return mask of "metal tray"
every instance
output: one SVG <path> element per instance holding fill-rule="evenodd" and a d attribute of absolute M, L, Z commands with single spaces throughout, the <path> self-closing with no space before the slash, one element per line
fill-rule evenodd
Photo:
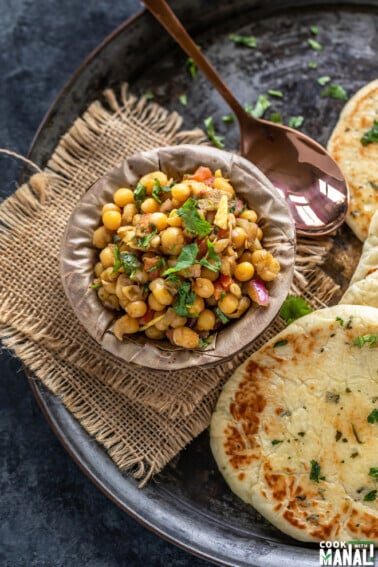
<path fill-rule="evenodd" d="M 378 44 L 376 36 L 378 27 L 378 0 L 337 2 L 224 0 L 171 0 L 171 5 L 243 103 L 253 103 L 259 94 L 266 93 L 268 89 L 282 90 L 284 99 L 272 98 L 270 111 L 281 112 L 285 120 L 292 116 L 304 115 L 303 130 L 325 145 L 344 102 L 319 96 L 323 88 L 316 82 L 319 76 L 330 76 L 333 82 L 343 85 L 350 94 L 377 76 Z M 230 492 L 218 471 L 210 453 L 207 431 L 199 437 L 168 466 L 158 478 L 141 491 L 132 479 L 121 474 L 104 451 L 86 433 L 65 409 L 60 401 L 29 374 L 31 388 L 55 433 L 70 454 L 97 486 L 125 511 L 156 533 L 190 552 L 222 565 L 266 567 L 289 566 L 308 567 L 318 565 L 318 546 L 299 543 L 283 535 Z M 186 57 L 148 13 L 141 12 L 118 29 L 90 55 L 65 87 L 45 118 L 36 135 L 29 156 L 35 163 L 45 164 L 62 134 L 89 103 L 99 97 L 103 89 L 127 81 L 136 95 L 152 90 L 158 103 L 183 114 L 185 128 L 199 127 L 207 116 L 212 115 L 218 131 L 226 136 L 226 149 L 236 149 L 238 145 L 237 125 L 225 126 L 220 118 L 230 111 L 200 73 L 192 81 L 185 67 Z M 345 289 L 357 260 L 360 245 L 346 226 L 338 234 L 326 268 Z M 230 32 L 257 36 L 258 48 L 250 49 L 237 46 L 228 39 Z M 312 37 L 324 45 L 321 51 L 312 51 L 307 40 Z M 178 96 L 187 93 L 188 106 L 181 106 Z M 319 31 L 316 37 L 311 34 L 310 26 L 317 26 Z M 317 70 L 308 66 L 308 61 L 318 61 Z"/>

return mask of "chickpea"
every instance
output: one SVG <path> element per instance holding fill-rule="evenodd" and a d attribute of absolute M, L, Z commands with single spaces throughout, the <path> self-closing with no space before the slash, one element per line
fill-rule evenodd
<path fill-rule="evenodd" d="M 148 295 L 148 304 L 153 311 L 162 311 L 165 307 L 165 305 L 157 301 L 153 293 L 152 293 Z"/>
<path fill-rule="evenodd" d="M 245 209 L 240 215 L 240 217 L 254 223 L 257 221 L 257 213 L 253 210 L 249 209 Z"/>
<path fill-rule="evenodd" d="M 199 347 L 199 336 L 196 332 L 189 328 L 184 326 L 185 327 L 179 327 L 174 330 L 172 334 L 172 341 L 175 345 L 180 346 L 184 348 L 193 349 Z"/>
<path fill-rule="evenodd" d="M 147 198 L 142 202 L 141 206 L 141 210 L 145 213 L 154 213 L 159 211 L 160 206 L 155 199 L 151 198 Z"/>
<path fill-rule="evenodd" d="M 137 285 L 122 285 L 122 280 L 121 283 L 121 289 L 122 295 L 127 301 L 132 302 L 138 301 L 142 299 L 142 292 L 141 288 Z M 122 277 L 118 277 L 117 283 L 118 285 L 118 281 Z"/>
<path fill-rule="evenodd" d="M 167 221 L 168 225 L 172 227 L 182 227 L 183 223 L 181 217 L 179 217 L 177 213 L 177 209 L 173 209 L 169 214 Z"/>
<path fill-rule="evenodd" d="M 128 315 L 125 315 L 116 320 L 113 326 L 113 330 L 114 334 L 118 339 L 122 341 L 124 334 L 133 334 L 139 332 L 139 324 L 137 320 L 133 318 Z"/>
<path fill-rule="evenodd" d="M 160 340 L 164 338 L 165 336 L 164 332 L 157 329 L 156 326 L 152 325 L 154 326 L 149 327 L 145 330 L 145 334 L 149 339 L 156 340 Z"/>
<path fill-rule="evenodd" d="M 275 279 L 278 274 L 280 270 L 280 266 L 279 261 L 275 259 L 271 253 L 264 249 L 260 250 L 255 250 L 252 255 L 252 259 L 257 272 L 261 279 L 265 281 L 271 281 Z"/>
<path fill-rule="evenodd" d="M 110 211 L 114 211 L 121 212 L 121 210 L 119 206 L 117 204 L 113 203 L 107 203 L 103 205 L 102 210 L 102 216 L 105 212 Z"/>
<path fill-rule="evenodd" d="M 213 187 L 216 189 L 226 192 L 231 197 L 233 197 L 235 193 L 233 188 L 232 186 L 225 178 L 221 177 L 216 177 L 215 179 L 214 177 Z"/>
<path fill-rule="evenodd" d="M 209 280 L 208 279 L 199 277 L 200 278 L 196 278 L 194 283 L 193 290 L 197 295 L 203 298 L 208 298 L 214 294 L 214 287 L 213 283 Z"/>
<path fill-rule="evenodd" d="M 221 239 L 214 242 L 214 251 L 218 254 L 219 254 L 225 250 L 229 244 L 229 239 L 227 238 L 223 238 L 225 239 Z"/>
<path fill-rule="evenodd" d="M 147 283 L 148 280 L 149 282 L 149 277 L 148 273 L 144 270 L 135 270 L 135 271 L 133 275 L 133 281 L 138 282 L 136 283 L 142 284 Z"/>
<path fill-rule="evenodd" d="M 250 251 L 244 251 L 240 258 L 240 262 L 248 262 L 252 263 L 252 252 Z"/>
<path fill-rule="evenodd" d="M 221 311 L 227 315 L 232 313 L 237 309 L 239 301 L 237 297 L 231 293 L 226 293 L 224 297 L 218 301 L 218 306 Z"/>
<path fill-rule="evenodd" d="M 236 226 L 231 232 L 231 239 L 232 243 L 235 248 L 239 248 L 243 247 L 247 237 L 247 235 L 243 228 Z"/>
<path fill-rule="evenodd" d="M 137 209 L 134 203 L 129 203 L 124 206 L 122 215 L 121 220 L 122 224 L 130 224 L 133 220 L 137 213 Z"/>
<path fill-rule="evenodd" d="M 161 186 L 167 185 L 168 181 L 167 175 L 161 171 L 157 171 L 146 174 L 138 182 L 145 186 L 148 194 L 152 194 L 152 191 L 157 179 Z"/>
<path fill-rule="evenodd" d="M 103 287 L 102 287 L 98 289 L 98 296 L 101 301 L 105 307 L 114 310 L 119 310 L 119 301 L 116 295 L 108 293 Z"/>
<path fill-rule="evenodd" d="M 187 183 L 183 182 L 182 183 L 178 183 L 174 185 L 171 189 L 172 198 L 178 201 L 182 202 L 186 200 L 190 197 L 191 193 L 191 189 L 189 185 Z"/>
<path fill-rule="evenodd" d="M 159 232 L 167 228 L 168 224 L 168 220 L 167 215 L 161 212 L 153 212 L 150 217 L 150 223 L 156 227 L 156 228 Z"/>
<path fill-rule="evenodd" d="M 108 245 L 112 240 L 112 234 L 105 226 L 101 226 L 95 230 L 93 234 L 92 241 L 93 245 L 97 248 L 101 249 Z"/>
<path fill-rule="evenodd" d="M 157 302 L 164 305 L 171 305 L 173 301 L 173 297 L 171 293 L 167 290 L 163 278 L 157 278 L 150 283 L 149 288 L 154 296 Z"/>
<path fill-rule="evenodd" d="M 219 273 L 218 271 L 214 271 L 204 267 L 202 267 L 201 270 L 201 278 L 204 278 L 209 280 L 212 282 L 214 282 L 219 277 Z"/>
<path fill-rule="evenodd" d="M 260 241 L 263 239 L 263 232 L 261 228 L 259 226 L 257 230 L 256 238 Z"/>
<path fill-rule="evenodd" d="M 104 269 L 104 266 L 100 263 L 102 262 L 97 262 L 94 269 L 95 274 L 97 278 L 99 278 Z"/>
<path fill-rule="evenodd" d="M 232 283 L 230 286 L 229 291 L 239 299 L 241 298 L 242 294 L 242 292 L 240 286 L 236 283 Z"/>
<path fill-rule="evenodd" d="M 105 227 L 109 230 L 117 230 L 121 225 L 121 214 L 119 211 L 113 210 L 108 210 L 103 213 L 102 218 L 103 223 Z"/>
<path fill-rule="evenodd" d="M 196 329 L 200 331 L 209 331 L 213 329 L 215 325 L 216 318 L 214 312 L 209 309 L 204 309 L 199 315 L 196 326 Z"/>
<path fill-rule="evenodd" d="M 223 256 L 221 260 L 221 270 L 220 270 L 222 274 L 228 276 L 232 276 L 235 266 L 235 258 L 227 256 Z"/>
<path fill-rule="evenodd" d="M 113 249 L 114 248 L 110 246 L 106 246 L 100 253 L 99 258 L 102 265 L 106 268 L 113 266 L 114 266 L 115 260 Z"/>
<path fill-rule="evenodd" d="M 182 229 L 175 227 L 169 227 L 160 233 L 162 250 L 164 254 L 178 255 L 182 249 L 185 243 L 184 236 Z"/>
<path fill-rule="evenodd" d="M 115 282 L 118 276 L 117 274 L 113 273 L 113 268 L 111 267 L 107 267 L 100 275 L 102 282 Z"/>
<path fill-rule="evenodd" d="M 140 300 L 130 302 L 127 306 L 126 311 L 129 316 L 135 319 L 142 317 L 146 314 L 147 310 L 147 305 L 144 301 Z"/>
<path fill-rule="evenodd" d="M 113 199 L 116 205 L 120 206 L 118 207 L 123 207 L 128 204 L 134 203 L 134 194 L 132 190 L 128 188 L 119 188 L 114 194 Z"/>
<path fill-rule="evenodd" d="M 140 223 L 142 215 L 138 213 L 136 213 L 132 218 L 132 225 L 135 226 Z"/>
<path fill-rule="evenodd" d="M 254 266 L 249 262 L 241 262 L 235 266 L 234 273 L 235 278 L 242 282 L 250 280 L 253 277 L 254 273 Z"/>
<path fill-rule="evenodd" d="M 191 306 L 187 306 L 187 310 L 192 317 L 196 317 L 197 316 L 203 311 L 205 307 L 205 303 L 203 298 L 198 296 L 197 295 Z"/>

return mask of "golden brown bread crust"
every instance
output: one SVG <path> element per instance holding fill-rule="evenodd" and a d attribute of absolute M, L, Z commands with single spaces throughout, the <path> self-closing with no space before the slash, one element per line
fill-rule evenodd
<path fill-rule="evenodd" d="M 378 143 L 371 143 L 365 146 L 361 145 L 361 137 L 373 126 L 374 120 L 378 120 L 378 79 L 364 86 L 347 102 L 341 114 L 338 122 L 328 142 L 328 150 L 339 165 L 347 180 L 350 190 L 351 197 L 349 210 L 346 221 L 361 241 L 366 239 L 371 219 L 374 213 L 378 208 Z"/>
<path fill-rule="evenodd" d="M 356 336 L 378 334 L 378 310 L 370 307 L 340 305 L 316 312 L 298 320 L 257 352 L 238 369 L 222 391 L 211 424 L 211 446 L 220 470 L 233 491 L 245 501 L 251 504 L 278 528 L 299 540 L 309 541 L 368 538 L 378 544 L 378 499 L 364 500 L 378 488 L 378 482 L 368 472 L 378 466 L 378 423 L 369 423 L 367 418 L 374 408 L 378 408 L 378 347 L 370 348 L 367 344 L 360 348 L 352 344 Z M 310 477 L 314 462 L 320 466 L 319 478 L 315 481 Z"/>

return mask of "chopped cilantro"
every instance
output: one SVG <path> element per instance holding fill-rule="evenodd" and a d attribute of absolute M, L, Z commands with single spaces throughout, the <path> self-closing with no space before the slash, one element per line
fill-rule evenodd
<path fill-rule="evenodd" d="M 335 320 L 339 323 L 341 327 L 344 325 L 344 321 L 341 317 L 337 316 Z"/>
<path fill-rule="evenodd" d="M 378 480 L 378 467 L 371 467 L 369 470 L 369 476 L 373 478 Z"/>
<path fill-rule="evenodd" d="M 157 233 L 156 227 L 151 231 L 152 232 L 141 237 L 137 237 L 136 240 L 136 245 L 141 248 L 148 248 L 152 239 Z"/>
<path fill-rule="evenodd" d="M 378 143 L 378 120 L 374 120 L 374 123 L 371 129 L 366 132 L 362 137 L 360 141 L 363 146 L 366 146 L 371 143 Z M 378 187 L 373 187 L 376 188 Z"/>
<path fill-rule="evenodd" d="M 376 347 L 378 342 L 378 335 L 376 334 L 368 334 L 364 335 L 358 336 L 354 338 L 352 344 L 357 347 L 362 348 L 365 344 L 369 344 L 369 347 L 372 348 Z"/>
<path fill-rule="evenodd" d="M 278 341 L 273 344 L 273 348 L 276 348 L 284 346 L 288 344 L 288 340 L 282 340 Z"/>
<path fill-rule="evenodd" d="M 320 76 L 322 77 L 318 77 L 317 81 L 319 85 L 323 86 L 330 82 L 331 80 L 332 79 L 328 76 Z"/>
<path fill-rule="evenodd" d="M 271 441 L 272 446 L 273 445 L 277 445 L 283 443 L 283 440 L 275 439 Z"/>
<path fill-rule="evenodd" d="M 219 148 L 223 148 L 224 146 L 224 136 L 217 135 L 214 128 L 213 119 L 210 115 L 209 117 L 208 116 L 204 121 L 205 128 L 209 139 L 213 142 L 215 146 Z"/>
<path fill-rule="evenodd" d="M 308 44 L 311 48 L 312 49 L 316 51 L 321 51 L 323 48 L 323 46 L 317 41 L 312 38 L 310 38 L 307 40 Z"/>
<path fill-rule="evenodd" d="M 221 322 L 221 323 L 225 324 L 229 322 L 229 318 L 221 311 L 219 307 L 218 306 L 215 310 L 215 312 L 217 316 Z"/>
<path fill-rule="evenodd" d="M 327 88 L 322 91 L 321 96 L 324 97 L 328 97 L 336 99 L 344 100 L 348 100 L 348 96 L 345 90 L 342 86 L 335 84 L 330 84 Z"/>
<path fill-rule="evenodd" d="M 132 274 L 141 267 L 141 264 L 137 256 L 131 253 L 125 252 L 121 252 L 120 255 L 125 274 L 130 276 L 134 275 Z"/>
<path fill-rule="evenodd" d="M 377 490 L 373 490 L 369 492 L 364 496 L 363 500 L 367 502 L 375 501 L 377 497 Z"/>
<path fill-rule="evenodd" d="M 274 97 L 281 98 L 283 98 L 284 95 L 283 94 L 281 91 L 272 89 L 267 90 L 268 94 Z"/>
<path fill-rule="evenodd" d="M 251 48 L 255 48 L 257 44 L 257 39 L 253 36 L 249 36 L 234 34 L 230 34 L 229 37 L 230 40 L 239 45 L 242 45 Z"/>
<path fill-rule="evenodd" d="M 134 191 L 134 201 L 137 208 L 138 212 L 141 212 L 141 205 L 145 199 L 147 191 L 145 186 L 141 183 L 138 183 Z"/>
<path fill-rule="evenodd" d="M 228 114 L 230 115 L 226 115 L 222 116 L 222 121 L 225 123 L 230 124 L 228 123 L 233 123 L 235 119 L 235 116 L 232 114 Z"/>
<path fill-rule="evenodd" d="M 268 99 L 265 95 L 259 95 L 259 96 L 256 103 L 254 107 L 251 105 L 247 103 L 244 107 L 247 113 L 251 114 L 252 116 L 256 118 L 260 118 L 264 115 L 266 111 L 271 105 L 270 101 Z"/>
<path fill-rule="evenodd" d="M 219 257 L 216 253 L 214 247 L 214 243 L 209 240 L 207 241 L 208 251 L 205 257 L 201 258 L 200 262 L 199 263 L 204 267 L 212 271 L 217 272 L 220 270 L 221 266 L 221 261 Z M 213 261 L 213 263 L 209 262 L 209 259 Z"/>
<path fill-rule="evenodd" d="M 197 203 L 194 198 L 189 198 L 180 209 L 177 210 L 177 214 L 183 221 L 186 230 L 193 236 L 197 235 L 202 238 L 208 235 L 212 230 L 212 225 L 207 221 L 201 217 L 197 210 Z"/>
<path fill-rule="evenodd" d="M 314 69 L 316 69 L 318 67 L 318 63 L 314 61 L 309 61 L 308 63 L 308 67 Z"/>
<path fill-rule="evenodd" d="M 194 79 L 197 73 L 197 66 L 192 57 L 188 57 L 186 61 L 186 67 L 192 79 Z"/>
<path fill-rule="evenodd" d="M 286 324 L 290 324 L 297 319 L 313 311 L 306 301 L 302 297 L 291 295 L 289 295 L 283 304 L 281 308 L 279 313 L 281 317 L 285 320 Z"/>
<path fill-rule="evenodd" d="M 101 287 L 102 287 L 102 283 L 100 282 L 96 282 L 98 283 L 93 283 L 90 287 L 90 289 L 97 289 Z"/>
<path fill-rule="evenodd" d="M 146 91 L 143 96 L 146 100 L 150 100 L 154 99 L 155 96 L 153 92 L 151 91 Z"/>
<path fill-rule="evenodd" d="M 187 95 L 185 94 L 183 94 L 179 96 L 179 100 L 182 105 L 185 106 L 187 105 Z"/>
<path fill-rule="evenodd" d="M 288 122 L 288 126 L 292 128 L 300 128 L 302 125 L 304 121 L 304 117 L 299 115 L 300 116 L 294 116 L 290 118 Z"/>
<path fill-rule="evenodd" d="M 372 181 L 368 181 L 369 185 L 375 190 L 378 190 L 378 184 Z"/>
<path fill-rule="evenodd" d="M 155 265 L 154 265 L 145 271 L 150 272 L 152 272 L 161 268 L 164 268 L 166 264 L 166 262 L 164 258 L 163 257 L 159 257 Z"/>
<path fill-rule="evenodd" d="M 318 33 L 318 26 L 314 25 L 310 27 L 310 30 L 313 35 L 317 35 Z"/>
<path fill-rule="evenodd" d="M 111 274 L 113 274 L 117 273 L 122 266 L 122 261 L 120 255 L 120 249 L 118 244 L 116 244 L 113 249 L 113 252 L 115 261 Z"/>
<path fill-rule="evenodd" d="M 188 310 L 193 304 L 197 295 L 191 291 L 191 286 L 190 282 L 184 282 L 178 290 L 177 298 L 173 308 L 177 314 L 183 317 L 194 317 L 194 315 L 190 314 Z"/>
<path fill-rule="evenodd" d="M 271 113 L 269 119 L 272 122 L 282 124 L 283 122 L 282 116 L 280 113 L 274 112 L 276 113 Z"/>
<path fill-rule="evenodd" d="M 178 257 L 177 262 L 175 266 L 168 269 L 163 273 L 163 276 L 178 272 L 182 270 L 190 267 L 195 264 L 198 251 L 198 247 L 196 243 L 192 243 L 183 247 Z"/>
<path fill-rule="evenodd" d="M 319 483 L 320 477 L 320 472 L 321 468 L 318 462 L 314 460 L 311 460 L 311 468 L 309 478 L 313 481 Z"/>
<path fill-rule="evenodd" d="M 378 409 L 374 409 L 369 415 L 367 418 L 367 421 L 370 423 L 378 422 Z"/>
<path fill-rule="evenodd" d="M 213 336 L 209 335 L 211 336 L 209 336 L 205 338 L 200 337 L 199 342 L 199 347 L 202 348 L 206 348 L 210 343 L 211 345 L 212 339 L 213 341 Z"/>
<path fill-rule="evenodd" d="M 166 281 L 177 284 L 179 284 L 181 283 L 181 279 L 180 278 L 177 274 L 173 273 L 171 273 L 166 277 Z"/>
<path fill-rule="evenodd" d="M 169 192 L 171 191 L 171 187 L 167 186 L 162 186 L 157 178 L 156 180 L 155 178 L 154 183 L 152 190 L 152 195 L 151 195 L 157 203 L 161 204 L 162 202 L 160 195 L 165 192 Z"/>

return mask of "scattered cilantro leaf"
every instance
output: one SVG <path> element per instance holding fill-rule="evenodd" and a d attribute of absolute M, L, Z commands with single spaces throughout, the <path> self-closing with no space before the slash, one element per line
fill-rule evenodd
<path fill-rule="evenodd" d="M 143 248 L 148 248 L 152 239 L 157 233 L 157 231 L 155 227 L 151 232 L 141 237 L 137 237 L 136 239 L 136 243 L 138 247 Z"/>
<path fill-rule="evenodd" d="M 365 344 L 369 344 L 369 347 L 372 348 L 376 347 L 378 343 L 378 334 L 367 334 L 365 335 L 361 335 L 354 338 L 352 342 L 353 345 L 359 347 L 357 348 L 362 348 Z"/>
<path fill-rule="evenodd" d="M 272 446 L 273 445 L 277 445 L 283 443 L 283 440 L 275 439 L 271 441 Z"/>
<path fill-rule="evenodd" d="M 97 289 L 101 287 L 102 287 L 102 282 L 96 282 L 98 283 L 94 283 L 88 287 L 90 287 L 90 289 Z"/>
<path fill-rule="evenodd" d="M 366 146 L 371 143 L 378 143 L 378 120 L 374 120 L 374 122 L 372 128 L 366 132 L 365 133 L 362 137 L 360 141 L 363 146 Z"/>
<path fill-rule="evenodd" d="M 288 344 L 288 340 L 282 340 L 278 341 L 273 344 L 273 348 L 276 348 L 284 346 Z"/>
<path fill-rule="evenodd" d="M 367 421 L 372 424 L 375 422 L 377 422 L 378 424 L 378 409 L 374 408 L 367 418 Z"/>
<path fill-rule="evenodd" d="M 201 217 L 197 210 L 197 205 L 195 199 L 189 198 L 180 209 L 177 210 L 177 215 L 182 219 L 186 229 L 192 236 L 198 235 L 200 239 L 206 236 L 212 231 L 212 225 L 207 221 Z"/>
<path fill-rule="evenodd" d="M 377 490 L 373 490 L 369 492 L 364 496 L 363 500 L 367 502 L 375 501 L 377 497 Z"/>
<path fill-rule="evenodd" d="M 152 272 L 159 269 L 163 268 L 166 266 L 166 262 L 164 258 L 163 257 L 159 257 L 158 260 L 155 265 L 154 265 L 146 270 L 148 272 Z"/>
<path fill-rule="evenodd" d="M 199 262 L 202 266 L 212 271 L 217 272 L 220 270 L 221 266 L 221 261 L 219 257 L 216 253 L 214 247 L 214 243 L 209 240 L 207 241 L 208 251 L 205 257 L 201 258 Z M 213 263 L 209 263 L 209 259 L 213 261 Z"/>
<path fill-rule="evenodd" d="M 313 481 L 319 483 L 320 477 L 320 472 L 321 468 L 318 462 L 314 460 L 311 460 L 311 468 L 309 478 Z"/>
<path fill-rule="evenodd" d="M 139 260 L 136 255 L 131 253 L 125 252 L 121 252 L 120 255 L 120 260 L 121 258 L 123 268 L 126 275 L 130 276 L 137 270 L 141 268 L 141 264 Z"/>
<path fill-rule="evenodd" d="M 196 243 L 192 243 L 183 247 L 178 257 L 176 265 L 164 271 L 163 276 L 164 276 L 178 272 L 182 270 L 190 267 L 195 264 L 198 251 L 198 247 Z"/>
<path fill-rule="evenodd" d="M 229 318 L 221 311 L 219 307 L 218 306 L 215 310 L 215 312 L 218 318 L 221 322 L 221 323 L 225 324 L 229 322 Z"/>
<path fill-rule="evenodd" d="M 344 325 L 344 321 L 341 317 L 337 316 L 335 320 L 339 323 L 341 327 Z"/>
<path fill-rule="evenodd" d="M 318 33 L 318 26 L 314 25 L 310 27 L 310 31 L 313 35 L 317 35 Z"/>
<path fill-rule="evenodd" d="M 171 191 L 171 187 L 167 186 L 162 186 L 157 178 L 156 180 L 155 178 L 151 196 L 152 196 L 157 203 L 161 204 L 162 202 L 160 195 L 165 192 L 169 192 Z"/>
<path fill-rule="evenodd" d="M 322 91 L 321 96 L 324 97 L 328 97 L 336 99 L 344 100 L 348 100 L 348 96 L 345 90 L 342 86 L 335 84 L 330 84 L 327 88 Z"/>
<path fill-rule="evenodd" d="M 256 118 L 260 118 L 264 115 L 266 111 L 271 105 L 270 101 L 268 99 L 265 95 L 259 95 L 259 96 L 256 103 L 254 107 L 248 103 L 244 106 L 245 109 L 247 113 L 251 114 L 252 116 Z"/>
<path fill-rule="evenodd" d="M 180 102 L 183 106 L 187 106 L 187 95 L 185 94 L 183 94 L 179 96 L 179 100 Z"/>
<path fill-rule="evenodd" d="M 180 284 L 181 283 L 181 279 L 180 278 L 177 274 L 173 273 L 171 273 L 166 277 L 166 281 L 171 282 L 176 284 Z"/>
<path fill-rule="evenodd" d="M 143 96 L 146 100 L 150 100 L 154 99 L 155 96 L 153 92 L 151 91 L 146 91 Z"/>
<path fill-rule="evenodd" d="M 185 317 L 194 317 L 189 313 L 188 309 L 192 306 L 194 302 L 196 297 L 195 293 L 191 291 L 191 286 L 190 282 L 184 282 L 178 290 L 177 298 L 173 308 L 178 315 Z"/>
<path fill-rule="evenodd" d="M 372 181 L 368 181 L 369 185 L 375 190 L 378 190 L 378 184 Z"/>
<path fill-rule="evenodd" d="M 284 95 L 283 94 L 281 91 L 272 89 L 267 90 L 268 94 L 274 97 L 281 98 L 283 98 Z"/>
<path fill-rule="evenodd" d="M 318 77 L 317 81 L 319 85 L 323 86 L 330 82 L 331 80 L 332 79 L 328 76 L 321 76 L 319 77 Z"/>
<path fill-rule="evenodd" d="M 235 116 L 232 114 L 228 114 L 230 115 L 226 115 L 222 116 L 222 121 L 227 124 L 232 123 L 235 121 Z"/>
<path fill-rule="evenodd" d="M 115 262 L 112 270 L 111 274 L 113 274 L 117 273 L 122 266 L 122 261 L 120 255 L 120 249 L 118 244 L 116 244 L 113 248 L 113 253 Z"/>
<path fill-rule="evenodd" d="M 200 348 L 204 348 L 208 346 L 212 342 L 213 338 L 213 336 L 211 335 L 205 338 L 200 337 L 199 342 L 199 346 Z"/>
<path fill-rule="evenodd" d="M 316 51 L 319 51 L 323 49 L 323 46 L 317 41 L 312 38 L 310 38 L 307 40 L 308 44 L 311 48 L 312 49 Z"/>
<path fill-rule="evenodd" d="M 283 123 L 282 115 L 281 114 L 276 112 L 277 113 L 271 113 L 269 119 L 271 122 L 281 124 Z"/>
<path fill-rule="evenodd" d="M 285 320 L 286 324 L 288 325 L 297 319 L 307 314 L 312 312 L 313 310 L 303 298 L 298 296 L 289 295 L 284 302 L 281 308 L 279 313 L 281 317 Z"/>
<path fill-rule="evenodd" d="M 134 201 L 137 208 L 138 212 L 141 212 L 141 205 L 142 203 L 145 199 L 147 191 L 145 186 L 141 183 L 138 183 L 134 191 Z"/>
<path fill-rule="evenodd" d="M 192 57 L 188 57 L 186 61 L 186 67 L 193 80 L 196 76 L 197 72 L 197 66 Z"/>
<path fill-rule="evenodd" d="M 373 478 L 378 480 L 378 467 L 371 467 L 369 470 L 369 476 Z"/>
<path fill-rule="evenodd" d="M 242 45 L 250 48 L 254 48 L 257 46 L 257 42 L 256 37 L 252 36 L 248 36 L 235 34 L 230 34 L 229 37 L 230 40 L 239 45 Z"/>
<path fill-rule="evenodd" d="M 302 116 L 293 116 L 292 118 L 291 116 L 288 122 L 288 126 L 292 128 L 300 128 L 302 125 L 304 121 L 304 117 Z"/>
<path fill-rule="evenodd" d="M 314 61 L 309 61 L 308 63 L 308 67 L 314 69 L 316 69 L 318 67 L 318 63 Z"/>
<path fill-rule="evenodd" d="M 210 116 L 204 120 L 204 123 L 207 135 L 209 139 L 213 142 L 215 146 L 219 148 L 223 148 L 224 146 L 224 136 L 216 135 L 214 127 L 213 118 Z"/>

